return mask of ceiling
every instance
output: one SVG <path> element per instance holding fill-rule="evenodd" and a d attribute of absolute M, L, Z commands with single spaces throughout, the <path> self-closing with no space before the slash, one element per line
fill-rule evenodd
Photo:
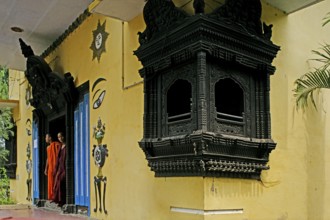
<path fill-rule="evenodd" d="M 22 38 L 27 44 L 31 45 L 35 53 L 39 55 L 54 42 L 56 38 L 60 36 L 70 25 L 89 5 L 94 0 L 1 0 L 0 9 L 0 64 L 12 69 L 25 70 L 25 59 L 22 54 L 20 48 L 18 38 Z M 21 33 L 12 31 L 11 27 L 18 27 L 24 30 Z"/>
<path fill-rule="evenodd" d="M 265 0 L 263 1 L 267 2 L 276 8 L 286 13 L 287 14 L 289 14 L 307 7 L 319 2 L 323 1 L 325 0 Z"/>
<path fill-rule="evenodd" d="M 99 13 L 111 17 L 117 18 L 121 20 L 128 21 L 130 20 L 142 12 L 145 0 L 99 0 L 100 2 L 93 10 L 94 13 Z M 274 7 L 288 14 L 325 0 L 261 0 L 268 3 Z M 193 5 L 192 7 L 193 0 L 172 0 L 178 8 L 180 7 L 192 14 L 193 12 Z M 225 2 L 225 0 L 205 0 L 206 6 L 205 11 L 208 12 L 212 10 Z"/>
<path fill-rule="evenodd" d="M 22 38 L 26 43 L 32 46 L 35 54 L 40 55 L 60 36 L 85 9 L 90 8 L 92 13 L 98 13 L 125 21 L 129 21 L 143 11 L 145 0 L 1 0 L 0 11 L 0 65 L 4 65 L 12 69 L 21 70 L 25 70 L 25 59 L 21 53 L 18 38 Z M 298 10 L 323 0 L 264 0 L 275 7 L 287 13 L 291 13 Z M 177 7 L 180 7 L 189 13 L 193 13 L 192 4 L 193 0 L 173 0 Z M 216 7 L 222 4 L 225 0 L 206 0 L 206 12 L 212 10 Z M 14 26 L 23 29 L 23 32 L 15 32 L 10 29 Z"/>

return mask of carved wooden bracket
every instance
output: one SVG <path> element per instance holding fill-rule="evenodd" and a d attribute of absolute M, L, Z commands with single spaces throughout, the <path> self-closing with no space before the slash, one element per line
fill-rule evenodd
<path fill-rule="evenodd" d="M 48 64 L 46 63 L 44 59 L 39 56 L 34 55 L 34 53 L 30 46 L 26 45 L 22 39 L 19 39 L 23 55 L 27 58 L 27 64 L 26 68 L 25 75 L 29 83 L 32 87 L 32 94 L 33 98 L 29 100 L 32 106 L 38 110 L 42 111 L 43 114 L 47 115 L 53 112 L 58 112 L 65 107 L 66 103 L 71 102 L 76 98 L 77 94 L 76 87 L 75 89 L 73 78 L 69 72 L 63 75 L 52 71 Z"/>

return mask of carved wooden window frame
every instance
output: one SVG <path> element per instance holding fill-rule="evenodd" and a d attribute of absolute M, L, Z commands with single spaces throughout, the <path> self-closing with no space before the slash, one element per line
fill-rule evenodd
<path fill-rule="evenodd" d="M 178 68 L 168 73 L 166 78 L 162 78 L 162 84 L 159 86 L 163 87 L 157 90 L 161 91 L 161 95 L 162 123 L 161 121 L 162 127 L 162 132 L 163 136 L 179 135 L 184 134 L 187 132 L 191 132 L 197 129 L 197 124 L 195 123 L 196 113 L 196 105 L 195 107 L 196 99 L 196 79 L 192 76 L 191 72 L 195 70 L 192 64 L 181 68 Z M 167 92 L 169 89 L 177 80 L 184 80 L 189 82 L 191 86 L 192 92 L 191 90 L 192 95 L 191 106 L 191 117 L 189 122 L 183 123 L 177 123 L 172 129 L 172 126 L 168 124 L 167 119 Z M 182 132 L 176 132 L 180 130 Z M 162 77 L 162 75 L 159 76 Z"/>
<path fill-rule="evenodd" d="M 179 121 L 186 120 L 190 120 L 192 116 L 192 85 L 188 80 L 180 79 L 176 79 L 170 86 L 167 90 L 166 97 L 166 108 L 167 113 L 166 115 L 168 124 L 169 123 L 177 122 Z M 175 105 L 175 110 L 178 111 L 182 111 L 180 107 L 176 105 L 181 104 L 180 102 L 189 102 L 189 106 L 187 109 L 189 111 L 183 111 L 182 113 L 178 114 L 170 115 L 169 107 L 170 105 L 168 104 Z M 185 99 L 181 100 L 183 99 L 177 100 L 173 100 L 177 97 L 169 97 L 169 91 L 177 93 L 183 92 L 187 94 L 184 95 L 191 95 L 188 97 L 182 97 L 184 96 L 180 97 Z M 178 87 L 182 86 L 182 89 L 178 88 L 174 88 L 174 86 Z M 184 110 L 186 110 L 186 105 L 185 107 L 184 105 Z M 173 110 L 172 107 L 171 110 Z M 190 100 L 185 100 L 188 99 Z"/>
<path fill-rule="evenodd" d="M 252 135 L 251 130 L 251 101 L 250 103 L 251 95 L 251 77 L 248 72 L 243 69 L 233 69 L 229 72 L 226 67 L 216 66 L 218 65 L 212 65 L 211 69 L 210 90 L 210 112 L 211 118 L 214 118 L 216 120 L 211 120 L 211 126 L 214 131 L 218 133 L 225 133 L 230 135 L 234 134 L 235 135 L 248 137 Z M 227 123 L 228 125 L 217 123 L 216 115 L 217 113 L 216 109 L 215 96 L 215 89 L 216 83 L 224 79 L 230 79 L 239 85 L 243 92 L 244 100 L 244 126 L 239 130 L 238 126 L 230 126 L 231 123 Z"/>

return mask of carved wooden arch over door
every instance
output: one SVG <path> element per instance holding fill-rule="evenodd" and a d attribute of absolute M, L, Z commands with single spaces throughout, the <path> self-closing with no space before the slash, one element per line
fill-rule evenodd
<path fill-rule="evenodd" d="M 61 124 L 62 130 L 52 128 L 53 134 L 64 130 L 66 139 L 67 150 L 66 173 L 66 204 L 74 204 L 74 176 L 73 161 L 74 149 L 73 130 L 74 108 L 78 99 L 78 92 L 74 84 L 74 79 L 70 73 L 61 74 L 53 71 L 41 56 L 35 55 L 31 47 L 26 44 L 22 39 L 19 39 L 20 44 L 24 57 L 27 58 L 25 75 L 32 88 L 32 97 L 29 101 L 35 109 L 33 112 L 33 120 L 38 127 L 39 160 L 38 162 L 40 179 L 39 184 L 39 198 L 33 200 L 38 206 L 43 206 L 47 197 L 46 193 L 47 181 L 43 173 L 43 169 L 45 166 L 46 154 L 45 150 L 46 148 L 44 138 L 46 133 L 51 132 L 49 127 L 53 124 Z M 67 212 L 73 212 L 75 208 L 71 205 L 66 205 Z"/>

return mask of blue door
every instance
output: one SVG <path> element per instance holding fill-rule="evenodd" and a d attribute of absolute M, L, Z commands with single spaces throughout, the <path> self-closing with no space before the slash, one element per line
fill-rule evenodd
<path fill-rule="evenodd" d="M 89 94 L 85 94 L 82 101 L 81 100 L 79 104 L 75 110 L 74 115 L 74 167 L 75 195 L 75 204 L 88 207 L 88 216 L 90 213 L 90 159 L 90 143 L 89 120 Z"/>
<path fill-rule="evenodd" d="M 32 182 L 33 186 L 33 198 L 35 199 L 39 199 L 39 165 L 40 167 L 39 158 L 39 145 L 38 124 L 35 122 L 34 121 L 32 125 L 32 129 L 33 145 L 32 143 L 33 151 L 33 160 L 32 164 L 33 168 L 33 178 Z"/>

